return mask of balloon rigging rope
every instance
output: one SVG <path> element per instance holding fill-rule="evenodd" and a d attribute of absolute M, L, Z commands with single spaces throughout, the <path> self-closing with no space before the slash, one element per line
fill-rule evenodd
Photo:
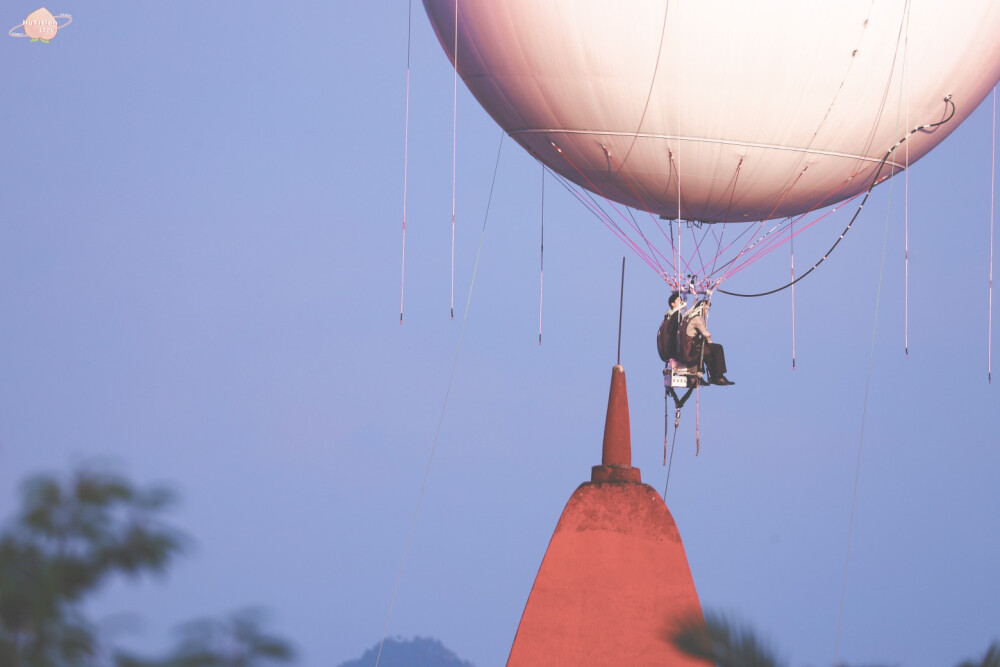
<path fill-rule="evenodd" d="M 591 203 L 588 204 L 581 194 L 567 184 L 565 178 L 550 169 L 564 187 L 595 214 L 605 226 L 629 247 L 651 268 L 658 271 L 659 262 L 639 247 L 627 234 L 597 203 L 590 192 L 584 192 Z M 580 176 L 586 180 L 592 190 L 600 196 L 604 197 L 620 218 L 630 225 L 644 240 L 645 238 L 640 229 L 629 220 L 613 202 L 603 195 L 598 187 L 583 174 L 561 149 L 553 143 L 554 148 L 561 154 L 566 161 Z M 658 253 L 662 257 L 662 253 Z"/>
<path fill-rule="evenodd" d="M 454 379 L 469 312 L 480 258 L 485 236 L 486 226 L 494 189 L 505 133 L 501 131 L 500 141 L 491 185 L 468 292 L 467 299 L 443 401 L 420 489 L 411 520 L 403 553 L 398 570 L 375 661 L 375 667 L 378 667 L 405 564 L 411 544 L 423 497 L 425 492 L 437 445 L 439 441 L 448 402 Z"/>
<path fill-rule="evenodd" d="M 649 257 L 646 252 L 642 250 L 596 201 L 593 194 L 586 190 L 581 192 L 569 185 L 565 178 L 550 169 L 549 172 L 557 178 L 562 186 L 566 189 L 596 217 L 617 237 L 651 268 L 655 270 L 658 264 L 654 259 Z"/>
<path fill-rule="evenodd" d="M 643 210 L 647 211 L 650 217 L 656 226 L 665 237 L 663 230 L 661 225 L 636 189 L 633 183 L 622 170 L 624 165 L 618 166 L 618 172 L 624 179 L 627 184 L 642 206 Z M 638 232 L 649 249 L 650 255 L 656 262 L 658 272 L 662 275 L 664 272 L 663 267 L 655 256 L 657 252 L 655 248 L 641 231 L 635 219 L 631 208 L 625 208 L 629 213 L 632 222 L 631 226 Z M 604 151 L 610 165 L 615 165 L 615 161 L 609 150 L 602 143 L 602 148 Z"/>
<path fill-rule="evenodd" d="M 566 179 L 557 173 L 552 172 L 564 187 L 588 208 L 607 227 L 648 265 L 664 277 L 669 275 L 657 257 L 662 258 L 676 274 L 675 285 L 680 288 L 680 269 L 690 274 L 694 261 L 698 260 L 704 278 L 712 278 L 720 271 L 725 272 L 720 282 L 773 250 L 784 242 L 779 236 L 785 232 L 784 223 L 778 223 L 762 237 L 756 239 L 756 233 L 749 237 L 737 256 L 717 268 L 717 261 L 731 246 L 736 244 L 750 229 L 743 230 L 729 245 L 719 250 L 707 263 L 701 253 L 701 248 L 711 230 L 707 229 L 699 240 L 691 227 L 691 232 L 695 250 L 691 253 L 689 259 L 683 259 L 680 250 L 683 230 L 679 221 L 676 242 L 673 237 L 673 223 L 670 227 L 670 238 L 650 212 L 651 217 L 663 236 L 669 241 L 674 251 L 674 262 L 650 242 L 639 226 L 630 208 L 626 207 L 629 218 L 595 185 L 553 141 L 552 146 L 590 187 L 581 192 L 567 184 Z M 618 215 L 643 241 L 649 252 L 644 251 L 637 242 L 632 240 L 626 230 L 613 219 L 594 199 L 594 193 L 605 199 Z M 671 153 L 672 176 L 677 177 L 678 199 L 682 196 L 679 179 L 679 171 L 675 156 Z M 619 167 L 619 173 L 643 206 L 648 209 L 629 178 Z M 614 159 L 606 147 L 601 145 L 609 164 L 614 164 Z M 734 268 L 730 268 L 753 248 L 758 248 Z M 804 231 L 824 218 L 828 213 L 799 230 Z M 846 181 L 819 202 L 832 196 L 849 181 Z M 780 229 L 779 233 L 768 240 L 769 235 Z M 760 221 L 757 232 L 763 228 L 764 221 Z M 707 267 L 710 261 L 713 267 L 710 273 Z M 734 185 L 738 175 L 734 173 Z"/>
<path fill-rule="evenodd" d="M 665 484 L 663 497 L 664 501 L 666 500 L 672 466 L 672 463 L 677 436 L 678 426 L 675 422 L 675 425 L 673 435 L 670 447 L 669 460 L 667 467 L 666 479 Z M 665 421 L 667 418 L 666 414 L 669 414 L 669 403 L 665 409 Z M 664 442 L 665 447 L 664 454 L 666 458 L 666 438 Z"/>
<path fill-rule="evenodd" d="M 752 239 L 736 256 L 724 264 L 722 268 L 733 267 L 725 272 L 720 281 L 726 280 L 771 252 L 781 245 L 791 240 L 791 235 L 786 236 L 786 232 L 793 233 L 797 235 L 807 230 L 861 195 L 858 193 L 848 198 L 826 213 L 805 225 L 796 232 L 792 232 L 791 227 L 793 222 L 801 220 L 823 206 L 825 202 L 838 195 L 854 178 L 850 177 L 831 190 L 807 211 L 792 218 L 787 218 L 788 228 L 782 227 L 782 223 L 777 224 L 765 234 L 756 240 Z M 763 228 L 764 221 L 761 221 L 758 231 Z M 747 259 L 740 261 L 745 254 Z M 725 253 L 728 247 L 720 252 Z"/>
<path fill-rule="evenodd" d="M 556 146 L 556 150 L 561 154 L 566 161 L 580 176 L 586 180 L 592 190 L 600 196 L 604 197 L 619 216 L 623 220 L 639 235 L 650 249 L 653 253 L 653 248 L 649 241 L 635 222 L 627 217 L 622 212 L 611 200 L 604 196 L 599 187 L 590 180 L 563 151 Z M 662 268 L 654 256 L 640 250 L 637 243 L 628 238 L 627 233 L 619 226 L 608 217 L 608 221 L 616 228 L 625 239 L 628 239 L 628 243 L 633 250 L 643 258 L 646 263 L 656 270 L 662 271 Z M 605 152 L 610 160 L 610 155 L 605 148 Z"/>
<path fill-rule="evenodd" d="M 657 257 L 663 259 L 676 274 L 675 283 L 680 286 L 680 270 L 690 273 L 692 261 L 697 257 L 704 272 L 708 264 L 700 254 L 700 247 L 708 235 L 702 235 L 701 243 L 693 234 L 695 249 L 690 260 L 685 259 L 680 252 L 682 229 L 678 220 L 677 240 L 669 239 L 674 252 L 674 261 L 670 261 L 642 232 L 634 218 L 629 219 L 557 146 L 553 144 L 567 162 L 588 184 L 597 195 L 603 197 L 614 210 L 642 239 L 650 252 L 645 250 L 629 237 L 628 233 L 601 208 L 590 191 L 580 192 L 567 183 L 566 179 L 557 173 L 552 172 L 563 186 L 589 209 L 607 227 L 648 265 L 662 276 L 668 275 Z M 756 233 L 751 235 L 740 252 L 720 267 L 716 266 L 717 260 L 749 230 L 744 231 L 711 259 L 713 269 L 707 277 L 714 277 L 723 271 L 717 282 L 724 281 L 791 239 L 790 234 L 797 235 L 838 210 L 839 206 L 816 220 L 802 227 L 798 231 L 794 230 L 792 218 L 778 224 L 755 241 Z M 950 113 L 941 121 L 916 127 L 889 149 L 879 164 L 870 186 L 864 193 L 864 198 L 843 232 L 823 256 L 808 270 L 781 287 L 759 294 L 744 294 L 718 289 L 722 293 L 734 296 L 748 297 L 765 296 L 782 290 L 803 279 L 813 271 L 830 255 L 854 224 L 874 186 L 889 177 L 880 178 L 888 157 L 914 133 L 931 129 L 947 122 L 954 116 L 955 108 L 949 96 L 945 101 Z M 678 203 L 681 197 L 678 168 L 674 156 L 670 154 L 671 166 L 677 178 Z M 848 179 L 812 208 L 814 210 L 852 180 Z M 619 171 L 631 188 L 636 191 L 623 172 Z M 863 193 L 859 193 L 846 201 L 850 202 Z M 761 221 L 757 231 L 762 229 L 765 222 Z M 673 223 L 669 229 L 673 237 Z M 805 213 L 795 219 L 803 219 Z M 660 231 L 667 238 L 661 226 Z"/>
<path fill-rule="evenodd" d="M 540 284 L 539 307 L 539 329 L 538 344 L 542 345 L 542 315 L 543 293 L 544 263 L 544 224 L 545 202 L 545 169 L 543 164 L 541 171 L 541 191 L 540 224 L 541 229 L 540 238 Z"/>
<path fill-rule="evenodd" d="M 793 236 L 785 234 L 791 230 L 791 222 L 801 220 L 815 210 L 815 208 L 788 221 L 789 227 L 782 227 L 784 223 L 780 223 L 754 242 L 746 251 L 740 253 L 724 266 L 733 266 L 725 272 L 721 280 L 726 280 L 762 258 L 785 243 L 790 241 Z M 861 196 L 862 193 L 857 193 L 826 213 L 818 217 L 794 232 L 794 236 L 801 234 Z M 740 261 L 744 254 L 748 254 L 746 258 Z M 755 245 L 760 247 L 755 249 Z M 775 228 L 778 232 L 774 233 Z"/>
<path fill-rule="evenodd" d="M 763 236 L 756 238 L 757 234 L 764 226 L 765 220 L 760 221 L 757 231 L 744 245 L 738 254 L 720 267 L 720 271 L 726 268 L 720 281 L 728 279 L 737 273 L 787 242 L 791 240 L 791 236 L 785 236 L 786 232 L 800 234 L 841 208 L 842 204 L 801 228 L 798 232 L 791 230 L 793 223 L 804 218 L 817 209 L 822 207 L 824 203 L 843 189 L 853 179 L 847 179 L 828 193 L 807 211 L 794 217 L 785 218 L 785 222 L 780 222 L 773 227 Z M 732 244 L 720 250 L 719 255 L 726 253 Z M 861 194 L 856 194 L 845 201 L 850 202 L 857 198 Z M 745 254 L 747 259 L 740 262 Z M 712 275 L 717 272 L 713 270 Z M 737 239 L 742 238 L 742 234 Z"/>
<path fill-rule="evenodd" d="M 656 257 L 658 251 L 641 230 L 631 207 L 626 207 L 626 212 L 628 213 L 632 228 L 637 230 L 640 236 L 643 240 L 649 252 L 649 256 L 652 258 L 656 265 L 656 269 L 661 275 L 663 272 L 663 266 Z M 650 217 L 655 221 L 655 217 L 650 213 Z"/>
<path fill-rule="evenodd" d="M 728 295 L 748 298 L 766 296 L 783 290 L 800 281 L 810 274 L 825 261 L 848 233 L 864 207 L 874 187 L 885 179 L 880 179 L 880 175 L 890 155 L 914 133 L 935 128 L 948 122 L 954 117 L 956 110 L 955 105 L 950 96 L 945 99 L 946 104 L 950 109 L 949 113 L 940 121 L 919 126 L 910 131 L 886 152 L 880 163 L 870 186 L 864 193 L 864 197 L 847 225 L 833 244 L 821 258 L 808 270 L 791 282 L 769 291 L 751 294 L 733 292 L 721 289 L 717 291 Z"/>
<path fill-rule="evenodd" d="M 786 232 L 783 221 L 775 225 L 761 237 L 756 237 L 765 224 L 763 220 L 757 224 L 756 231 L 750 235 L 737 255 L 719 266 L 717 260 L 752 230 L 754 226 L 748 226 L 724 247 L 721 239 L 717 239 L 720 248 L 712 260 L 713 268 L 705 273 L 705 277 L 712 278 L 722 272 L 723 276 L 721 282 L 773 250 L 788 239 L 780 236 Z M 643 251 L 597 202 L 594 194 L 588 190 L 575 187 L 559 174 L 549 169 L 550 173 L 559 180 L 560 184 L 588 209 L 625 244 L 653 269 L 659 271 L 661 276 L 666 276 L 667 272 L 659 270 L 660 262 Z M 657 223 L 658 228 L 678 255 L 680 238 L 674 239 L 674 224 L 667 225 L 670 235 Z M 646 239 L 641 230 L 637 231 L 654 253 L 674 269 L 675 263 Z M 801 228 L 796 234 L 803 232 L 841 208 L 837 207 Z M 831 197 L 849 181 L 846 181 L 828 194 L 821 202 Z M 685 270 L 690 270 L 690 260 L 685 261 L 677 260 L 683 265 Z M 633 215 L 630 225 L 636 230 L 637 225 Z M 701 245 L 707 237 L 707 232 L 697 244 Z M 630 221 L 616 208 L 615 210 L 628 222 Z M 860 193 L 847 200 L 849 202 L 858 197 Z M 597 196 L 608 198 L 598 191 Z M 796 218 L 802 219 L 810 211 Z M 675 278 L 676 284 L 680 285 L 679 278 Z M 681 231 L 678 224 L 678 238 Z M 703 263 L 702 270 L 706 271 Z M 628 180 L 623 172 L 622 176 Z M 714 237 L 714 231 L 710 230 Z M 740 261 L 746 255 L 746 259 Z"/>
<path fill-rule="evenodd" d="M 403 321 L 405 272 L 406 224 L 407 188 L 408 166 L 408 139 L 410 96 L 410 68 L 412 21 L 412 0 L 410 0 L 408 8 L 407 51 L 407 65 L 405 91 L 404 136 L 403 192 L 401 274 L 400 305 L 400 325 Z"/>

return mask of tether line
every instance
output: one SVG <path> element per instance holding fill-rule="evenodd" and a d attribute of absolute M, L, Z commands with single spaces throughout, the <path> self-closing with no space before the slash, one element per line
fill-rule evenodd
<path fill-rule="evenodd" d="M 845 561 L 838 615 L 834 652 L 834 665 L 838 665 L 839 647 L 847 584 L 858 488 L 859 484 L 863 445 L 863 441 L 870 391 L 870 386 L 875 348 L 882 282 L 883 278 L 892 200 L 892 192 L 893 186 L 890 179 L 887 208 L 884 226 L 881 257 L 877 285 L 874 318 L 866 378 L 865 388 L 852 497 Z M 899 122 L 899 113 L 897 109 L 897 131 Z"/>
<path fill-rule="evenodd" d="M 416 523 L 429 476 L 437 445 L 439 441 L 447 405 L 452 387 L 468 316 L 479 262 L 483 245 L 490 206 L 492 199 L 504 136 L 502 130 L 494 172 L 480 237 L 463 317 L 450 371 L 445 394 L 421 486 L 412 517 L 402 558 L 400 563 L 374 666 L 378 667 L 400 583 L 402 574 L 411 544 Z"/>
<path fill-rule="evenodd" d="M 408 173 L 408 143 L 410 96 L 410 67 L 412 23 L 412 0 L 409 1 L 408 8 L 407 53 L 407 66 L 405 90 L 404 135 L 403 195 L 401 273 L 400 306 L 400 325 L 403 321 L 405 274 L 406 224 L 407 185 Z"/>

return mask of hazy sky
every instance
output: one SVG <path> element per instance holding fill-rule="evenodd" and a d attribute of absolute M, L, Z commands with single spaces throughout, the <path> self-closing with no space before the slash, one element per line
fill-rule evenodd
<path fill-rule="evenodd" d="M 444 399 L 483 222 L 501 132 L 463 89 L 459 96 L 455 322 L 449 319 L 452 75 L 419 4 L 414 4 L 405 324 L 398 325 L 407 5 L 400 2 L 190 3 L 65 2 L 47 9 L 74 17 L 50 44 L 0 37 L 0 202 L 0 517 L 15 510 L 17 483 L 29 473 L 103 459 L 143 483 L 170 483 L 184 499 L 172 518 L 195 542 L 165 580 L 112 585 L 91 608 L 110 639 L 148 650 L 164 646 L 175 622 L 257 603 L 270 609 L 273 629 L 298 645 L 305 665 L 335 665 L 379 640 Z M 694 404 L 684 412 L 667 500 L 682 535 L 702 604 L 753 622 L 795 664 L 832 664 L 884 232 L 887 240 L 840 647 L 842 661 L 937 666 L 981 654 L 1000 631 L 1000 536 L 996 389 L 986 384 L 991 112 L 990 100 L 941 146 L 910 170 L 910 359 L 903 354 L 903 178 L 881 187 L 835 255 L 795 291 L 797 370 L 791 368 L 791 298 L 716 299 L 709 328 L 726 349 L 734 387 L 705 390 L 700 405 L 701 455 L 694 456 Z M 503 148 L 468 320 L 443 424 L 388 634 L 433 636 L 479 667 L 503 665 L 540 560 L 566 500 L 599 460 L 608 386 L 616 349 L 620 262 L 626 248 L 550 179 L 546 187 L 544 345 L 538 346 L 540 169 L 509 139 Z M 663 389 L 653 336 L 666 305 L 666 288 L 655 274 L 631 257 L 626 270 L 622 357 L 628 378 L 634 459 L 645 480 L 663 492 Z M 851 213 L 844 210 L 796 240 L 797 265 L 810 265 L 831 244 Z M 778 285 L 789 274 L 786 251 L 730 284 L 747 290 Z M 38 6 L 18 0 L 3 4 L 0 17 L 13 28 Z M 138 629 L 113 618 L 121 611 L 139 612 L 146 622 Z"/>

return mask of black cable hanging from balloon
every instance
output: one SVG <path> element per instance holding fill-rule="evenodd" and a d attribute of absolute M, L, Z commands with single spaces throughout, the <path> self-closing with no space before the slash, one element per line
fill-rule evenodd
<path fill-rule="evenodd" d="M 790 287 L 803 279 L 811 273 L 826 260 L 851 228 L 858 217 L 874 187 L 880 183 L 879 177 L 890 155 L 912 135 L 917 132 L 933 129 L 950 121 L 956 113 L 956 107 L 949 94 L 943 101 L 950 106 L 950 112 L 947 117 L 938 122 L 919 126 L 910 131 L 887 151 L 881 161 L 871 184 L 865 193 L 863 200 L 845 228 L 830 248 L 812 267 L 797 278 L 777 288 L 765 292 L 749 294 L 733 292 L 719 288 L 717 291 L 730 296 L 750 298 L 766 296 L 779 292 Z"/>

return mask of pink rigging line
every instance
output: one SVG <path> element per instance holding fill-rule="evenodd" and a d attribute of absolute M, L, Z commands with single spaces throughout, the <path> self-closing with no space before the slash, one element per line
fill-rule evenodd
<path fill-rule="evenodd" d="M 578 190 L 567 183 L 563 177 L 553 172 L 566 188 L 643 261 L 662 276 L 667 277 L 663 265 L 657 257 L 661 258 L 676 272 L 682 264 L 685 271 L 690 273 L 693 261 L 698 260 L 704 273 L 710 263 L 713 271 L 703 277 L 710 279 L 716 275 L 718 260 L 744 236 L 745 232 L 717 252 L 706 262 L 700 248 L 710 233 L 722 246 L 722 238 L 716 236 L 714 230 L 706 231 L 699 240 L 692 227 L 691 234 L 695 249 L 686 260 L 680 253 L 683 230 L 678 221 L 678 233 L 675 245 L 649 210 L 635 186 L 623 170 L 618 171 L 629 188 L 649 214 L 663 236 L 669 240 L 677 258 L 674 263 L 647 238 L 633 216 L 626 216 L 570 158 L 558 145 L 550 141 L 550 143 L 572 168 L 589 186 L 589 190 L 603 198 L 621 219 L 640 237 L 648 252 L 629 236 L 628 232 L 605 212 L 586 188 Z M 758 236 L 766 221 L 762 220 L 736 256 L 718 268 L 723 272 L 716 284 L 721 283 L 756 262 L 800 233 L 804 232 L 862 194 L 858 192 L 828 212 L 795 231 L 794 224 L 821 207 L 859 175 L 855 174 L 833 189 L 807 212 L 777 224 L 762 236 Z M 774 204 L 772 212 L 779 207 L 807 170 L 803 168 Z M 678 190 L 680 190 L 678 167 L 672 152 L 668 152 L 673 176 L 677 177 Z M 615 162 L 606 147 L 602 147 L 609 162 Z M 734 178 L 733 193 L 739 173 L 739 164 Z M 677 192 L 679 207 L 681 193 Z"/>
<path fill-rule="evenodd" d="M 617 172 L 624 180 L 641 204 L 643 209 L 650 217 L 664 239 L 668 241 L 672 251 L 674 250 L 674 245 L 673 241 L 664 229 L 657 218 L 636 189 L 632 181 L 623 170 L 624 164 L 618 165 L 605 146 L 602 146 L 609 161 L 612 165 L 617 167 Z M 631 225 L 643 238 L 650 250 L 664 260 L 672 270 L 674 267 L 672 258 L 669 258 L 646 238 L 638 227 L 637 223 Z M 659 270 L 661 275 L 665 275 L 662 265 L 657 262 Z"/>
<path fill-rule="evenodd" d="M 761 247 L 753 250 L 741 263 L 735 263 L 723 276 L 723 281 L 756 262 L 764 256 L 789 241 L 794 236 L 801 234 L 816 224 L 837 211 L 844 205 L 849 203 L 863 194 L 863 191 L 846 200 L 826 213 L 805 225 L 799 230 L 788 236 L 781 236 L 784 230 L 780 230 L 774 237 L 760 241 Z M 795 219 L 801 220 L 808 212 Z M 768 232 L 766 238 L 773 232 Z"/>
<path fill-rule="evenodd" d="M 647 239 L 644 239 L 651 252 L 662 260 L 673 270 L 672 255 L 669 257 L 655 245 Z M 650 211 L 646 211 L 653 219 L 655 225 L 672 249 L 673 245 L 672 241 L 660 223 Z M 627 209 L 635 225 L 639 225 L 638 224 L 631 212 L 631 209 Z M 661 263 L 657 261 L 660 266 L 661 273 L 663 272 Z"/>
<path fill-rule="evenodd" d="M 575 164 L 564 151 L 553 142 L 549 142 L 569 165 L 585 180 L 593 191 L 606 200 L 619 216 L 642 237 L 645 242 L 649 244 L 648 240 L 635 223 L 629 220 L 611 200 L 604 196 L 599 187 L 594 184 Z M 601 219 L 606 225 L 615 230 L 617 235 L 653 269 L 662 272 L 662 268 L 657 261 L 642 250 L 637 243 L 631 240 L 624 231 L 605 214 Z"/>
<path fill-rule="evenodd" d="M 723 267 L 728 267 L 719 283 L 723 281 L 788 241 L 790 237 L 781 237 L 783 224 L 776 225 L 760 239 L 757 235 L 765 222 L 761 221 L 758 225 L 758 231 L 751 235 L 738 255 Z M 618 238 L 651 268 L 665 275 L 658 262 L 641 248 L 637 242 L 632 240 L 628 235 L 592 198 L 587 199 L 577 190 L 566 183 L 561 175 L 555 174 L 567 189 L 582 203 Z M 643 240 L 655 253 L 666 260 L 666 256 L 653 245 L 634 222 L 630 221 L 575 164 L 554 142 L 550 142 L 569 164 L 590 186 L 596 193 L 607 201 L 615 211 Z M 793 233 L 796 235 L 805 231 L 838 210 L 839 206 Z M 711 260 L 715 261 L 720 257 L 744 235 L 740 234 L 736 239 L 717 253 Z M 750 249 L 760 244 L 743 262 L 736 263 L 739 258 Z M 832 190 L 824 200 L 832 196 L 852 178 Z M 680 257 L 686 271 L 690 271 L 691 262 Z M 621 173 L 638 199 L 642 200 L 622 171 Z M 678 247 L 674 248 L 679 253 L 680 235 L 682 230 L 678 227 Z M 707 236 L 707 234 L 696 244 L 696 251 Z M 858 197 L 860 193 L 845 201 L 846 204 Z M 801 219 L 813 211 L 801 215 L 796 219 Z M 707 265 L 702 261 L 702 269 Z M 666 235 L 658 224 L 660 231 Z"/>
<path fill-rule="evenodd" d="M 755 251 L 742 263 L 736 266 L 727 273 L 727 278 L 757 261 L 768 253 L 779 247 L 790 240 L 791 236 L 782 238 L 782 236 L 769 241 L 763 245 L 761 249 Z M 852 197 L 806 225 L 799 230 L 794 232 L 794 236 L 801 234 L 816 224 L 837 211 L 845 204 L 849 203 L 864 193 L 858 193 Z"/>
<path fill-rule="evenodd" d="M 616 162 L 608 149 L 602 143 L 602 147 L 611 165 L 617 167 L 618 172 L 623 178 L 625 182 L 641 204 L 643 209 L 650 217 L 654 224 L 666 239 L 666 235 L 658 220 L 635 187 L 632 181 L 623 170 L 624 165 L 618 166 Z M 638 231 L 651 250 L 661 255 L 666 261 L 666 257 L 655 248 L 642 233 L 639 229 L 637 222 L 633 227 Z M 659 265 L 660 272 L 663 273 L 663 267 Z M 671 249 L 673 245 L 671 241 Z"/>
<path fill-rule="evenodd" d="M 777 235 L 766 242 L 765 241 L 779 226 L 775 226 L 762 237 L 756 238 L 757 234 L 763 227 L 765 222 L 777 209 L 787 196 L 790 191 L 806 171 L 808 165 L 798 175 L 793 183 L 788 187 L 777 201 L 770 214 L 765 219 L 761 221 L 757 233 L 750 237 L 741 250 L 732 261 L 723 267 L 729 266 L 729 270 L 724 272 L 724 279 L 728 279 L 740 269 L 733 270 L 732 267 L 741 256 L 758 245 L 762 246 L 757 250 L 753 254 L 767 254 L 781 244 L 776 241 L 784 231 L 779 229 Z M 822 206 L 826 201 L 832 197 L 854 178 L 852 177 L 829 192 L 827 196 L 820 200 L 807 211 L 794 218 L 800 220 Z M 819 220 L 817 220 L 801 230 L 803 231 Z M 725 253 L 732 243 L 720 252 Z M 856 195 L 847 201 L 853 200 Z"/>
<path fill-rule="evenodd" d="M 807 211 L 794 219 L 800 220 L 817 209 L 822 208 L 825 202 L 850 183 L 857 174 L 856 174 L 833 189 L 824 198 L 820 200 Z M 770 252 L 780 246 L 783 242 L 788 241 L 791 237 L 781 240 L 781 235 L 784 230 L 779 230 L 778 235 L 770 240 L 753 254 L 761 256 Z M 770 213 L 764 220 L 769 219 L 787 197 L 790 192 L 802 177 L 808 169 L 808 164 L 800 172 L 792 183 L 786 189 L 776 202 Z M 754 237 L 752 237 L 737 256 L 736 259 L 740 257 L 749 249 L 759 244 L 777 228 L 777 227 L 769 231 L 765 236 L 752 243 Z M 801 230 L 803 231 L 828 215 L 828 213 Z M 739 269 L 726 272 L 725 277 L 730 277 Z M 855 195 L 846 201 L 852 201 L 859 195 Z M 760 228 L 763 228 L 764 221 L 762 219 Z M 739 266 L 742 268 L 745 264 Z"/>
<path fill-rule="evenodd" d="M 568 191 L 596 217 L 620 240 L 653 270 L 657 270 L 657 264 L 630 238 L 625 233 L 591 197 L 585 198 L 583 194 L 567 182 L 566 178 L 553 171 L 553 174 Z"/>
<path fill-rule="evenodd" d="M 729 264 L 729 270 L 725 272 L 723 280 L 727 279 L 747 266 L 775 249 L 785 242 L 789 241 L 791 237 L 782 237 L 783 230 L 779 230 L 776 235 L 765 241 L 777 228 L 777 226 L 751 244 L 749 242 Z M 855 174 L 833 189 L 822 199 L 818 202 L 808 211 L 796 217 L 795 221 L 800 220 L 817 209 L 822 207 L 826 201 L 833 197 L 858 176 Z M 827 213 L 813 221 L 794 234 L 801 233 L 829 215 L 838 210 L 845 204 L 851 202 L 863 193 L 858 193 L 839 204 Z M 736 265 L 737 260 L 756 245 L 762 246 L 752 252 L 742 264 Z"/>

